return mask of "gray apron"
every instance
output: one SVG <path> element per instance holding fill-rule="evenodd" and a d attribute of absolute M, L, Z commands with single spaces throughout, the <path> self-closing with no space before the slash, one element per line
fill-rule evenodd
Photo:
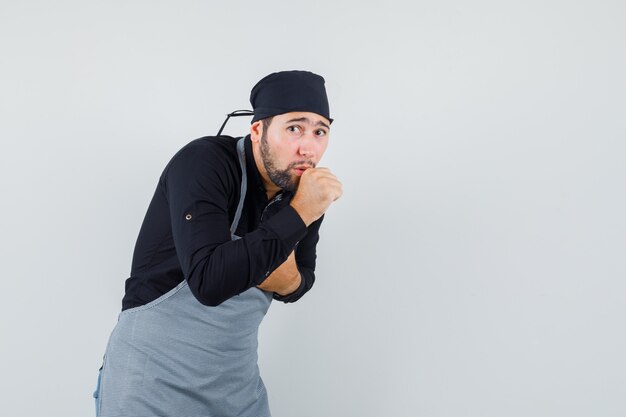
<path fill-rule="evenodd" d="M 270 417 L 267 393 L 257 366 L 258 328 L 272 301 L 272 294 L 253 287 L 215 307 L 202 305 L 191 292 L 185 279 L 178 286 L 150 303 L 122 311 L 109 340 L 96 392 L 96 413 L 104 417 Z M 239 239 L 234 234 L 240 219 L 247 188 L 245 159 L 243 138 L 236 143 L 242 173 L 241 196 L 231 228 L 232 239 Z"/>

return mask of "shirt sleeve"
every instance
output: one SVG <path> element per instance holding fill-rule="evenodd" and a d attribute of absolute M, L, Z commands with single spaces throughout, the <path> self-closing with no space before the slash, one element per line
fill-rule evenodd
<path fill-rule="evenodd" d="M 209 146 L 190 146 L 180 151 L 169 164 L 163 175 L 170 214 L 173 238 L 182 271 L 194 296 L 204 305 L 215 306 L 255 285 L 261 284 L 270 273 L 284 262 L 298 241 L 307 235 L 307 227 L 295 210 L 288 205 L 266 221 L 262 222 L 257 229 L 236 240 L 231 240 L 229 213 L 229 196 L 239 193 L 233 169 L 219 152 Z"/>
<path fill-rule="evenodd" d="M 291 293 L 284 296 L 274 293 L 273 298 L 284 303 L 290 303 L 298 301 L 301 297 L 311 289 L 315 281 L 316 251 L 316 246 L 319 240 L 319 230 L 324 217 L 323 215 L 321 218 L 311 224 L 308 228 L 307 235 L 297 245 L 295 251 L 296 264 L 301 277 L 301 283 L 298 289 Z"/>

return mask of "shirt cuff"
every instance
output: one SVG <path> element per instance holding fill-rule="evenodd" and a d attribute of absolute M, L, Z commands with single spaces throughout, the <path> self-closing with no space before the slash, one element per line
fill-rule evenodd
<path fill-rule="evenodd" d="M 273 295 L 273 299 L 287 303 L 294 302 L 298 300 L 302 296 L 302 292 L 304 292 L 305 286 L 305 281 L 304 276 L 300 273 L 301 279 L 300 287 L 291 293 L 284 296 L 274 292 Z"/>
<path fill-rule="evenodd" d="M 303 239 L 306 235 L 308 230 L 306 225 L 297 212 L 291 205 L 288 205 L 273 216 L 264 222 L 265 226 L 274 232 L 283 244 L 286 254 L 289 254 L 293 249 L 299 240 Z"/>

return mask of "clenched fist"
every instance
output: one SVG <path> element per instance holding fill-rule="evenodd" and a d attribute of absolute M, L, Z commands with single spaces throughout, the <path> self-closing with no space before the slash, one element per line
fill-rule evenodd
<path fill-rule="evenodd" d="M 334 201 L 341 197 L 343 191 L 341 182 L 335 176 L 328 168 L 310 168 L 302 173 L 297 191 L 290 204 L 298 213 L 307 226 L 320 218 Z"/>

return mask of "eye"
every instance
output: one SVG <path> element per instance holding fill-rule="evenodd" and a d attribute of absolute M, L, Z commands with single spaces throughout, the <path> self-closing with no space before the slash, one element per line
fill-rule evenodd
<path fill-rule="evenodd" d="M 288 131 L 294 133 L 299 133 L 301 130 L 299 126 L 295 125 L 287 127 L 287 129 Z"/>
<path fill-rule="evenodd" d="M 319 136 L 324 136 L 328 133 L 323 129 L 319 129 L 316 131 L 316 135 Z"/>

